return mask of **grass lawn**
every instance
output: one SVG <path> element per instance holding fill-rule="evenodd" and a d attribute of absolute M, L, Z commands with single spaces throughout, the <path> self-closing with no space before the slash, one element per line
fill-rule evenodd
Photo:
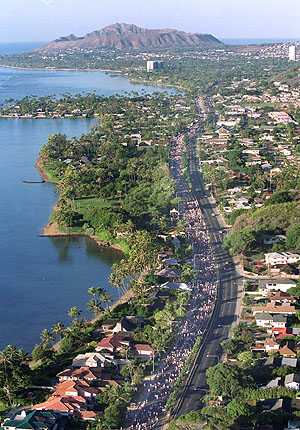
<path fill-rule="evenodd" d="M 42 169 L 47 176 L 49 182 L 54 183 L 58 183 L 59 179 L 59 178 L 55 173 L 54 169 L 52 168 L 51 163 L 44 163 L 40 162 L 40 165 Z"/>

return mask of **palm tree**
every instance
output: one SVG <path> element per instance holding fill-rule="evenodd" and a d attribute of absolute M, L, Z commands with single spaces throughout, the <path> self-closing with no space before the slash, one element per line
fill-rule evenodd
<path fill-rule="evenodd" d="M 95 303 L 96 301 L 99 305 L 107 303 L 111 301 L 111 298 L 109 294 L 101 287 L 91 287 L 88 289 L 88 293 L 93 299 Z"/>
<path fill-rule="evenodd" d="M 48 345 L 53 339 L 52 333 L 47 329 L 45 329 L 41 332 L 40 339 L 41 337 L 41 341 L 43 345 Z"/>
<path fill-rule="evenodd" d="M 94 299 L 90 299 L 92 300 L 88 301 L 87 306 L 88 310 L 93 313 L 95 318 L 103 311 L 103 307 L 102 307 L 100 302 Z"/>
<path fill-rule="evenodd" d="M 99 290 L 95 287 L 90 287 L 88 290 L 88 294 L 94 298 L 95 298 L 97 294 L 97 290 Z"/>
<path fill-rule="evenodd" d="M 72 306 L 68 312 L 68 316 L 73 319 L 77 319 L 81 314 L 81 312 L 75 305 L 73 308 Z"/>
<path fill-rule="evenodd" d="M 55 324 L 54 324 L 52 328 L 52 332 L 54 335 L 58 335 L 61 339 L 62 338 L 65 328 L 64 324 L 60 322 L 59 322 Z"/>
<path fill-rule="evenodd" d="M 99 298 L 104 304 L 107 303 L 111 302 L 111 297 L 109 293 L 102 289 L 103 290 L 99 291 Z"/>

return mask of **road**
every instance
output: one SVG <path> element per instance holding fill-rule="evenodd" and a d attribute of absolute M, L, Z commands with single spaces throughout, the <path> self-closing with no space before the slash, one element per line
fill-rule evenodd
<path fill-rule="evenodd" d="M 202 125 L 206 107 L 203 100 L 199 98 L 199 119 L 187 131 L 174 138 L 170 146 L 170 170 L 175 182 L 177 196 L 181 197 L 178 206 L 178 215 L 187 225 L 186 232 L 187 238 L 192 247 L 192 253 L 191 260 L 194 264 L 195 278 L 189 285 L 191 292 L 186 308 L 186 316 L 176 322 L 176 333 L 174 341 L 167 351 L 161 354 L 156 360 L 156 366 L 151 378 L 143 381 L 135 400 L 135 407 L 129 409 L 126 418 L 126 428 L 132 430 L 148 430 L 160 428 L 165 420 L 167 413 L 166 407 L 167 401 L 182 370 L 197 338 L 201 336 L 203 341 L 198 358 L 188 379 L 179 401 L 172 416 L 176 417 L 184 413 L 199 407 L 201 397 L 205 388 L 205 372 L 208 367 L 216 363 L 220 356 L 220 342 L 227 337 L 232 323 L 236 318 L 237 298 L 238 287 L 235 279 L 237 275 L 230 259 L 222 247 L 221 242 L 223 234 L 218 219 L 206 193 L 200 173 L 195 150 L 195 139 Z M 188 149 L 192 189 L 190 191 L 184 172 L 183 154 Z M 189 142 L 186 146 L 186 137 Z"/>
<path fill-rule="evenodd" d="M 199 161 L 196 154 L 195 135 L 193 132 L 190 136 L 189 152 L 190 168 L 190 175 L 193 195 L 197 200 L 202 211 L 207 229 L 211 237 L 213 246 L 213 251 L 218 268 L 217 272 L 218 280 L 218 293 L 214 312 L 208 329 L 206 338 L 203 342 L 203 346 L 191 374 L 186 388 L 173 414 L 176 417 L 201 407 L 201 397 L 205 394 L 207 389 L 205 373 L 208 368 L 218 363 L 221 358 L 222 352 L 220 345 L 222 341 L 228 338 L 233 323 L 237 322 L 240 309 L 240 303 L 242 295 L 242 279 L 232 259 L 222 246 L 222 239 L 225 232 L 224 226 L 221 226 L 216 207 L 212 204 L 205 188 L 204 183 L 199 166 Z"/>

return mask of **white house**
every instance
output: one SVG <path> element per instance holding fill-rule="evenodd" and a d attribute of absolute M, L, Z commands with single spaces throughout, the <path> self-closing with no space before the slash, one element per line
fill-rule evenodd
<path fill-rule="evenodd" d="M 296 284 L 293 280 L 287 279 L 272 279 L 264 281 L 261 284 L 261 288 L 260 288 L 263 292 L 268 293 L 271 291 L 281 291 L 286 293 L 289 289 L 296 286 Z"/>
<path fill-rule="evenodd" d="M 105 356 L 99 353 L 93 353 L 95 352 L 92 353 L 80 354 L 75 357 L 72 363 L 73 368 L 74 367 L 86 367 L 90 368 L 103 367 L 105 366 L 108 360 Z"/>
<path fill-rule="evenodd" d="M 273 253 L 269 253 L 265 254 L 265 261 L 266 265 L 271 266 L 273 266 L 291 264 L 297 263 L 300 259 L 300 255 L 287 252 L 280 252 L 282 253 L 276 252 L 271 252 Z"/>
<path fill-rule="evenodd" d="M 272 327 L 273 319 L 272 315 L 268 313 L 257 313 L 255 316 L 257 326 L 262 327 L 268 328 Z"/>
<path fill-rule="evenodd" d="M 272 327 L 277 328 L 285 328 L 287 323 L 287 317 L 283 315 L 279 314 L 273 316 L 273 320 Z"/>

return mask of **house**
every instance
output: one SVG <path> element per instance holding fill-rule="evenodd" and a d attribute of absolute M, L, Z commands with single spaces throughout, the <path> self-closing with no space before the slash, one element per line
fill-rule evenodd
<path fill-rule="evenodd" d="M 61 372 L 56 375 L 60 382 L 68 381 L 72 381 L 85 380 L 89 382 L 94 382 L 99 380 L 103 378 L 102 377 L 103 373 L 101 369 L 85 367 L 81 367 L 79 368 L 71 369 L 67 369 Z"/>
<path fill-rule="evenodd" d="M 270 304 L 268 304 L 264 306 L 253 306 L 252 309 L 254 316 L 257 314 L 266 313 L 273 315 L 277 314 L 288 315 L 294 315 L 296 312 L 295 306 L 289 305 L 274 306 Z"/>
<path fill-rule="evenodd" d="M 289 337 L 293 337 L 292 330 L 289 328 L 272 328 L 272 332 L 275 336 L 277 341 L 284 340 L 285 338 L 285 340 Z"/>
<path fill-rule="evenodd" d="M 277 329 L 278 328 L 285 328 L 287 324 L 287 317 L 283 315 L 279 314 L 277 314 L 273 316 L 273 318 L 272 327 Z"/>
<path fill-rule="evenodd" d="M 153 358 L 155 354 L 154 350 L 153 349 L 150 345 L 146 344 L 135 344 L 134 347 L 133 347 L 137 355 L 142 358 Z"/>
<path fill-rule="evenodd" d="M 216 130 L 216 132 L 219 136 L 221 138 L 226 138 L 231 136 L 231 133 L 226 127 L 222 126 Z"/>
<path fill-rule="evenodd" d="M 251 346 L 251 351 L 256 352 L 265 351 L 265 347 L 264 342 L 260 341 L 255 341 L 255 344 L 252 348 Z"/>
<path fill-rule="evenodd" d="M 86 400 L 82 397 L 68 397 L 52 396 L 47 400 L 40 404 L 34 405 L 32 409 L 36 410 L 51 411 L 59 413 L 67 416 L 70 415 L 78 415 L 81 409 L 86 409 Z"/>
<path fill-rule="evenodd" d="M 265 262 L 267 266 L 276 266 L 281 265 L 294 264 L 300 261 L 300 256 L 299 254 L 295 254 L 288 252 L 280 252 L 282 253 L 276 252 L 271 252 L 273 253 L 269 253 L 265 254 Z"/>
<path fill-rule="evenodd" d="M 259 313 L 256 313 L 255 315 L 256 325 L 260 327 L 270 328 L 272 326 L 273 320 L 273 316 L 268 313 L 263 312 Z"/>
<path fill-rule="evenodd" d="M 101 331 L 104 333 L 111 332 L 114 327 L 116 323 L 116 321 L 114 320 L 108 320 L 104 322 L 101 327 Z"/>
<path fill-rule="evenodd" d="M 192 291 L 191 287 L 189 287 L 186 283 L 176 282 L 167 282 L 159 286 L 162 288 L 166 288 L 178 290 L 187 291 Z"/>
<path fill-rule="evenodd" d="M 118 333 L 125 332 L 123 333 L 129 332 L 129 333 L 134 331 L 138 328 L 141 328 L 145 323 L 144 319 L 133 316 L 127 316 L 122 318 L 119 322 L 117 322 L 112 330 L 112 333 Z"/>
<path fill-rule="evenodd" d="M 105 350 L 103 351 L 108 351 L 112 353 L 119 352 L 129 347 L 131 343 L 131 340 L 129 336 L 125 333 L 123 333 L 119 332 L 119 333 L 113 335 L 102 339 L 97 345 L 96 350 L 98 352 Z"/>
<path fill-rule="evenodd" d="M 286 376 L 284 380 L 284 385 L 285 387 L 290 389 L 297 390 L 297 392 L 300 388 L 300 374 L 293 373 Z"/>
<path fill-rule="evenodd" d="M 281 366 L 284 366 L 296 368 L 298 364 L 298 362 L 297 358 L 291 358 L 283 357 L 281 360 Z"/>
<path fill-rule="evenodd" d="M 280 291 L 286 293 L 287 293 L 289 289 L 296 286 L 296 284 L 293 280 L 285 279 L 271 279 L 269 280 L 263 281 L 260 285 L 261 290 L 266 292 L 268 293 L 274 291 Z"/>
<path fill-rule="evenodd" d="M 179 277 L 179 272 L 172 269 L 166 268 L 164 268 L 157 272 L 156 271 L 156 275 L 167 279 L 175 279 Z"/>
<path fill-rule="evenodd" d="M 76 368 L 87 367 L 91 368 L 104 367 L 107 365 L 111 364 L 112 360 L 107 357 L 99 353 L 93 352 L 92 353 L 80 354 L 75 357 L 72 363 L 72 367 Z"/>
<path fill-rule="evenodd" d="M 136 326 L 137 325 L 132 324 L 126 317 L 123 317 L 120 321 L 116 323 L 116 324 L 112 330 L 112 333 L 116 334 L 118 333 L 125 332 L 131 332 L 135 330 Z"/>
<path fill-rule="evenodd" d="M 289 367 L 296 368 L 298 363 L 298 360 L 295 358 L 277 357 L 271 356 L 266 359 L 263 359 L 262 361 L 262 365 L 269 368 L 273 369 L 275 367 L 280 367 L 284 366 Z"/>
<path fill-rule="evenodd" d="M 291 296 L 287 293 L 282 291 L 279 291 L 273 292 L 272 291 L 268 293 L 268 298 L 269 302 L 273 305 L 284 304 L 292 304 L 296 302 L 296 300 Z"/>
<path fill-rule="evenodd" d="M 279 354 L 282 356 L 286 358 L 293 358 L 297 357 L 297 356 L 296 352 L 291 349 L 288 345 L 286 345 L 279 349 Z"/>
<path fill-rule="evenodd" d="M 273 353 L 278 351 L 280 347 L 280 346 L 273 338 L 269 338 L 265 340 L 264 344 L 265 352 L 268 353 Z"/>
<path fill-rule="evenodd" d="M 295 123 L 295 122 L 288 113 L 287 113 L 283 111 L 275 111 L 269 113 L 269 117 L 277 124 L 282 123 L 284 124 Z"/>
<path fill-rule="evenodd" d="M 3 423 L 1 428 L 4 430 L 29 430 L 27 429 L 36 430 L 56 430 L 60 424 L 63 420 L 59 415 L 53 412 L 49 411 L 39 411 L 35 410 L 33 411 L 29 410 L 25 410 L 15 415 L 14 419 L 6 419 Z"/>
<path fill-rule="evenodd" d="M 82 410 L 84 411 L 80 411 L 79 415 L 81 420 L 86 421 L 94 421 L 96 419 L 97 415 L 94 411 L 88 410 Z"/>
<path fill-rule="evenodd" d="M 55 391 L 53 396 L 62 397 L 80 397 L 88 399 L 94 398 L 98 395 L 100 391 L 96 388 L 91 386 L 87 381 L 81 380 L 79 381 L 65 381 L 60 383 L 55 387 Z"/>

